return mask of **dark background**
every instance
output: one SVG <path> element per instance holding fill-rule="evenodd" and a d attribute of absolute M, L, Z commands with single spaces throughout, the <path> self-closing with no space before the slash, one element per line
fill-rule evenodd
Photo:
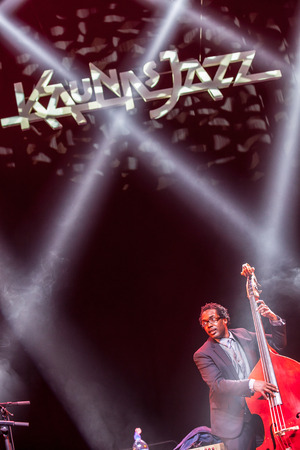
<path fill-rule="evenodd" d="M 10 407 L 15 421 L 30 421 L 30 428 L 14 427 L 15 447 L 21 450 L 73 449 L 126 449 L 132 447 L 134 429 L 140 425 L 146 442 L 159 450 L 172 449 L 194 426 L 209 425 L 208 392 L 193 362 L 192 355 L 204 341 L 205 336 L 198 323 L 201 306 L 209 301 L 217 301 L 230 309 L 232 327 L 244 326 L 253 329 L 244 280 L 240 275 L 242 264 L 248 262 L 255 267 L 263 288 L 263 298 L 288 324 L 288 345 L 284 354 L 297 360 L 299 356 L 299 289 L 300 285 L 299 242 L 299 148 L 291 154 L 290 186 L 278 235 L 271 246 L 282 245 L 268 260 L 266 242 L 261 237 L 271 216 L 270 204 L 276 193 L 268 188 L 279 170 L 275 162 L 285 149 L 281 135 L 291 121 L 291 108 L 296 99 L 296 33 L 298 25 L 296 1 L 261 2 L 204 1 L 189 2 L 184 8 L 194 8 L 193 16 L 200 19 L 198 25 L 186 13 L 179 14 L 160 50 L 177 49 L 180 60 L 257 49 L 253 73 L 282 69 L 282 79 L 253 85 L 225 89 L 223 100 L 215 102 L 205 94 L 182 97 L 172 112 L 158 120 L 150 121 L 149 112 L 153 105 L 136 98 L 135 109 L 127 114 L 147 139 L 171 150 L 190 170 L 189 179 L 181 178 L 179 170 L 172 169 L 172 153 L 162 164 L 157 149 L 145 153 L 129 125 L 102 149 L 100 144 L 119 110 L 97 111 L 87 115 L 88 123 L 80 127 L 69 117 L 60 120 L 64 128 L 55 131 L 43 122 L 34 123 L 30 130 L 23 131 L 18 127 L 0 128 L 0 141 L 1 322 L 0 401 L 30 400 L 31 405 Z M 89 76 L 88 63 L 92 62 L 103 70 L 140 70 L 139 62 L 159 32 L 166 11 L 163 4 L 139 1 L 114 2 L 110 1 L 41 2 L 23 1 L 5 15 L 18 23 L 20 30 L 42 47 L 44 41 L 75 76 Z M 28 49 L 20 48 L 2 27 L 1 47 L 0 118 L 16 114 L 13 83 L 22 81 L 27 97 L 44 70 L 52 67 Z M 85 177 L 100 151 L 107 151 L 104 174 L 95 174 L 93 186 L 75 219 L 68 224 L 67 245 L 54 249 L 50 266 L 43 250 L 56 230 L 65 228 L 64 214 L 76 193 L 85 187 Z M 188 179 L 202 180 L 216 193 L 221 203 L 208 200 L 190 185 Z M 245 229 L 236 224 L 228 198 L 247 219 Z M 220 29 L 204 26 L 204 14 L 222 24 Z M 263 49 L 271 49 L 274 55 L 268 59 L 260 56 Z M 236 38 L 227 38 L 223 27 L 235 30 Z M 53 82 L 67 83 L 56 71 Z M 52 34 L 55 26 L 62 26 L 62 35 Z M 42 283 L 36 275 L 40 270 L 43 275 Z M 102 39 L 97 48 L 95 38 Z"/>

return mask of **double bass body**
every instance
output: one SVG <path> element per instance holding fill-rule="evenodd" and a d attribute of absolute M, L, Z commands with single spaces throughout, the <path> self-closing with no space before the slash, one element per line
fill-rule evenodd
<path fill-rule="evenodd" d="M 300 364 L 294 360 L 278 354 L 268 345 L 264 331 L 260 315 L 257 311 L 257 301 L 259 298 L 258 284 L 254 272 L 255 269 L 245 263 L 241 274 L 247 277 L 247 293 L 250 303 L 251 310 L 254 322 L 260 355 L 260 360 L 254 368 L 249 377 L 259 380 L 264 380 L 275 384 L 278 388 L 278 394 L 265 400 L 260 393 L 256 393 L 251 397 L 246 399 L 250 412 L 259 416 L 263 424 L 264 430 L 264 439 L 262 444 L 257 448 L 260 450 L 300 450 Z"/>
<path fill-rule="evenodd" d="M 266 401 L 259 393 L 255 393 L 252 397 L 246 399 L 249 409 L 252 414 L 256 414 L 261 418 L 264 428 L 264 439 L 263 444 L 258 447 L 259 450 L 285 450 L 287 449 L 296 450 L 300 449 L 300 373 L 300 364 L 294 360 L 277 354 L 270 349 L 271 360 L 276 374 L 277 383 L 282 403 L 279 405 L 271 405 L 270 401 Z M 261 359 L 250 374 L 250 378 L 259 379 L 264 379 Z M 272 412 L 272 408 L 277 410 Z"/>

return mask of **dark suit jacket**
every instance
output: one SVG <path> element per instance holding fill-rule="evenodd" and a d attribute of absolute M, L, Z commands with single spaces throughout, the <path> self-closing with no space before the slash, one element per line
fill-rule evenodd
<path fill-rule="evenodd" d="M 229 357 L 223 349 L 221 345 L 209 337 L 205 344 L 194 353 L 194 360 L 201 374 L 203 379 L 209 387 L 211 429 L 213 434 L 225 438 L 232 438 L 236 437 L 240 434 L 244 421 L 247 416 L 247 411 L 245 397 L 249 397 L 253 394 L 249 388 L 249 379 L 240 380 Z M 259 360 L 259 352 L 257 343 L 256 334 L 247 330 L 242 328 L 229 330 L 242 346 L 248 359 L 251 371 Z M 282 350 L 286 344 L 286 334 L 285 325 L 280 325 L 276 326 L 272 326 L 272 335 L 266 335 L 271 346 L 277 351 Z"/>

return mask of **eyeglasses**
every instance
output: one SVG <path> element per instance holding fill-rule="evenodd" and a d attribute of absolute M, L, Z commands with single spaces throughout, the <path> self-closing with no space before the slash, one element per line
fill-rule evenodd
<path fill-rule="evenodd" d="M 201 321 L 201 325 L 204 329 L 209 323 L 212 324 L 217 324 L 217 322 L 221 319 L 223 318 L 221 317 L 210 316 L 208 320 L 203 320 Z"/>

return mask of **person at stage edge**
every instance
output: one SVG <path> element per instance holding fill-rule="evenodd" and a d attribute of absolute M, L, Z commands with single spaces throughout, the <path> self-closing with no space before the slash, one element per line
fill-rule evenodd
<path fill-rule="evenodd" d="M 274 396 L 278 390 L 276 386 L 265 381 L 247 378 L 259 359 L 259 353 L 256 334 L 243 328 L 229 329 L 230 317 L 227 309 L 219 304 L 211 302 L 202 307 L 199 319 L 200 324 L 209 337 L 205 343 L 194 353 L 194 360 L 202 377 L 209 387 L 211 432 L 222 440 L 227 450 L 253 450 L 262 443 L 263 437 L 258 440 L 256 420 L 251 414 L 246 404 L 245 397 L 249 397 L 255 392 L 259 392 L 267 400 L 268 396 Z M 280 351 L 286 346 L 286 328 L 285 321 L 272 312 L 262 300 L 257 300 L 258 313 L 270 320 L 272 334 L 266 336 L 269 343 L 276 351 Z"/>

